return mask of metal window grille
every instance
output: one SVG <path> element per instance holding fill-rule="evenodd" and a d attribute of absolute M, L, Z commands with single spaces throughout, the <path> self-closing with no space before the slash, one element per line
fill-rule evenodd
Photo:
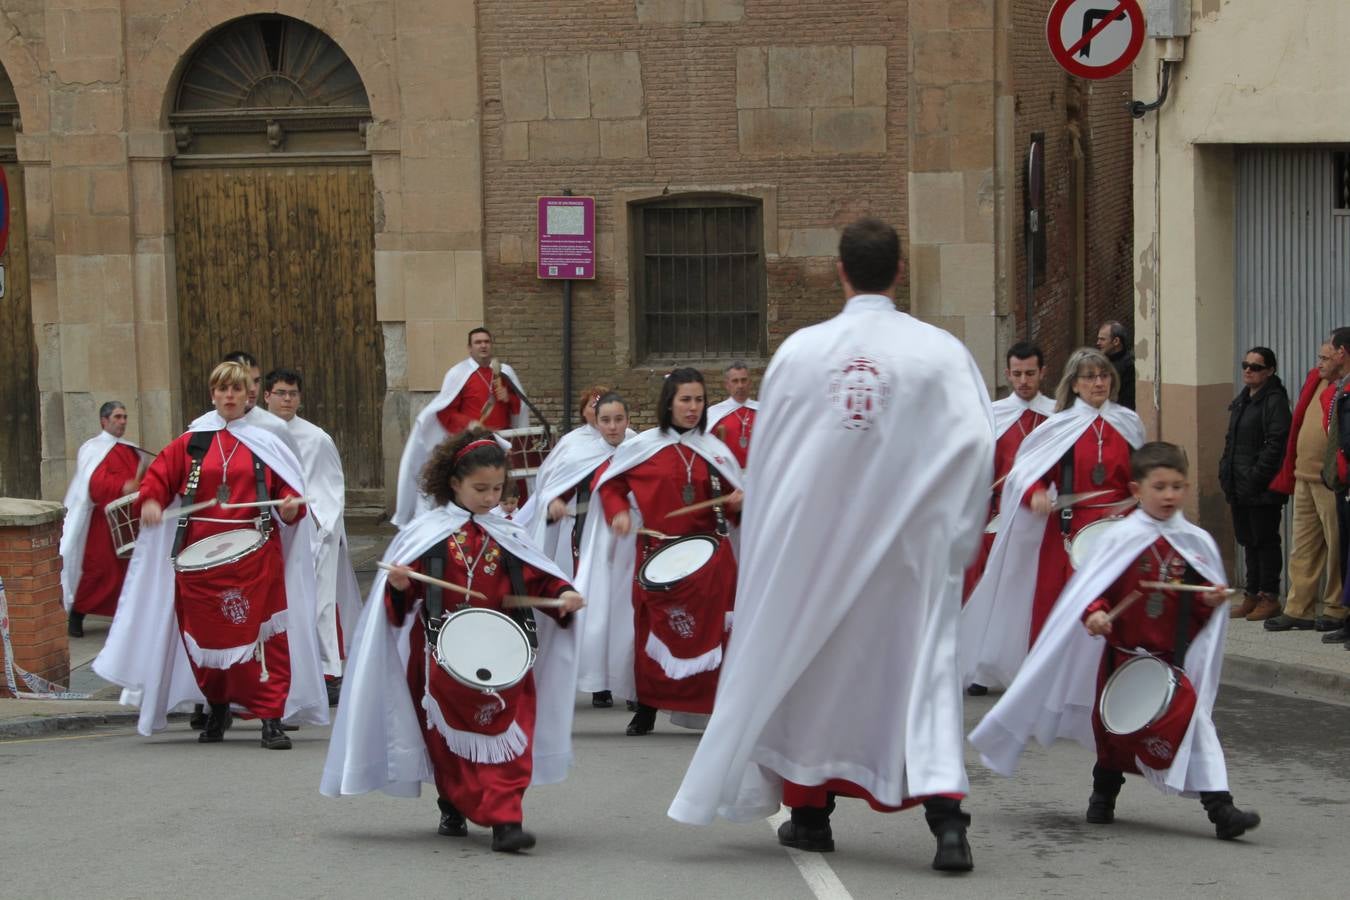
<path fill-rule="evenodd" d="M 1333 211 L 1350 213 L 1350 152 L 1342 151 L 1333 153 L 1333 186 L 1334 194 Z"/>
<path fill-rule="evenodd" d="M 661 200 L 633 206 L 631 218 L 631 288 L 634 298 L 637 345 L 640 359 L 703 359 L 764 355 L 767 342 L 764 311 L 765 285 L 761 203 L 757 199 L 725 196 L 698 196 Z"/>

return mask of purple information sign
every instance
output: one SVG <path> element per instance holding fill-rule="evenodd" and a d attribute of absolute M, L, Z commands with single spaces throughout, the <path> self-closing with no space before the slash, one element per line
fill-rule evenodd
<path fill-rule="evenodd" d="M 545 196 L 538 199 L 538 277 L 542 279 L 571 279 L 582 280 L 595 278 L 595 201 L 593 197 L 579 196 Z"/>

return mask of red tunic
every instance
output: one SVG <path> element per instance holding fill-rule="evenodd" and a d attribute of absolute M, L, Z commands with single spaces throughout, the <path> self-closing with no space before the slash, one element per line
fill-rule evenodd
<path fill-rule="evenodd" d="M 1139 582 L 1164 580 L 1197 583 L 1203 582 L 1166 540 L 1160 537 L 1154 544 L 1132 562 L 1103 595 L 1088 606 L 1082 617 L 1084 621 L 1096 611 L 1108 612 L 1137 589 L 1143 596 L 1131 604 L 1113 623 L 1098 675 L 1097 693 L 1098 701 L 1106 680 L 1116 667 L 1130 659 L 1132 655 L 1119 648 L 1146 650 L 1175 665 L 1182 665 L 1184 660 L 1174 659 L 1179 614 L 1189 606 L 1188 636 L 1193 641 L 1214 610 L 1197 595 L 1171 591 L 1157 592 L 1139 587 Z M 1116 745 L 1114 737 L 1101 726 L 1098 702 L 1093 709 L 1092 721 L 1099 761 L 1103 766 L 1120 771 L 1138 773 L 1133 753 Z M 1149 597 L 1159 593 L 1163 600 L 1150 602 Z"/>
<path fill-rule="evenodd" d="M 746 464 L 757 411 L 747 407 L 743 407 L 728 414 L 712 425 L 712 433 L 725 443 L 731 451 L 743 469 Z"/>
<path fill-rule="evenodd" d="M 635 639 L 635 686 L 640 702 L 663 709 L 695 713 L 711 713 L 720 667 L 679 678 L 670 677 L 660 663 L 645 650 L 653 633 L 680 659 L 691 659 L 725 645 L 727 615 L 734 606 L 736 563 L 724 539 L 720 551 L 704 569 L 691 578 L 691 591 L 649 591 L 642 587 L 634 572 L 633 593 Z M 605 482 L 598 492 L 607 522 L 620 512 L 629 510 L 627 495 L 633 493 L 645 527 L 673 536 L 716 533 L 717 519 L 712 508 L 669 519 L 665 513 L 713 497 L 709 465 L 691 449 L 669 445 L 638 465 Z M 637 568 L 666 541 L 640 535 L 637 539 Z M 685 499 L 684 488 L 692 483 L 692 500 Z M 730 493 L 730 485 L 722 480 L 722 494 Z"/>
<path fill-rule="evenodd" d="M 999 437 L 995 445 L 994 483 L 999 485 L 992 493 L 990 508 L 990 520 L 999 513 L 1001 498 L 1002 481 L 1010 471 L 1019 448 L 1027 436 L 1048 417 L 1027 408 L 1018 420 Z M 977 556 L 965 573 L 963 603 L 970 596 L 983 574 L 996 534 L 986 532 L 983 536 Z"/>
<path fill-rule="evenodd" d="M 285 632 L 286 591 L 280 534 L 276 524 L 263 547 L 238 560 L 198 572 L 177 572 L 175 604 L 179 627 L 198 683 L 209 703 L 237 703 L 259 718 L 281 718 L 290 684 L 289 651 Z M 214 497 L 223 481 L 228 489 L 228 503 L 257 501 L 252 451 L 227 430 L 217 432 L 202 461 L 196 501 Z M 166 447 L 147 470 L 140 489 L 142 501 L 152 499 L 167 507 L 175 495 L 184 493 L 192 461 L 186 449 L 193 434 L 189 431 Z M 253 528 L 257 510 L 228 510 L 216 506 L 196 514 L 227 522 L 208 522 L 190 518 L 183 548 L 209 536 L 240 528 Z M 263 635 L 267 680 L 262 681 L 262 666 L 252 655 L 226 668 L 192 660 L 192 645 L 203 651 L 228 651 L 254 643 Z M 271 500 L 299 495 L 269 468 L 264 465 L 264 485 Z"/>
<path fill-rule="evenodd" d="M 469 376 L 459 393 L 449 405 L 437 413 L 438 420 L 450 435 L 462 432 L 472 424 L 478 423 L 489 398 L 492 394 L 491 385 L 493 374 L 489 366 L 481 366 Z M 481 422 L 487 429 L 496 431 L 511 427 L 511 418 L 521 410 L 521 401 L 508 378 L 502 375 L 501 380 L 506 387 L 509 395 L 509 403 L 494 402 L 492 408 Z"/>
<path fill-rule="evenodd" d="M 105 510 L 107 504 L 123 496 L 126 482 L 135 479 L 140 462 L 137 450 L 118 442 L 90 476 L 89 492 L 92 505 L 82 563 L 81 577 L 76 590 L 72 612 L 91 615 L 114 616 L 129 560 L 117 557 Z"/>
<path fill-rule="evenodd" d="M 532 672 L 516 685 L 499 693 L 505 708 L 490 696 L 459 683 L 428 657 L 426 631 L 419 620 L 410 627 L 407 683 L 416 708 L 440 797 L 448 800 L 470 820 L 483 826 L 522 822 L 522 797 L 531 780 L 536 707 L 536 690 Z M 512 591 L 501 548 L 472 519 L 446 542 L 447 565 L 443 580 L 467 587 L 469 565 L 477 562 L 471 588 L 486 595 L 487 601 L 470 600 L 447 592 L 443 594 L 447 615 L 462 603 L 502 611 L 501 598 Z M 474 735 L 499 736 L 516 725 L 529 741 L 521 755 L 501 763 L 474 762 L 455 753 L 436 723 L 430 723 L 422 701 L 429 694 L 445 727 Z M 424 585 L 414 580 L 406 593 L 385 589 L 386 614 L 397 627 L 424 597 Z M 571 589 L 570 585 L 526 564 L 521 564 L 526 589 L 530 595 L 556 597 Z M 557 616 L 555 610 L 543 609 L 567 628 L 572 615 Z M 408 566 L 420 572 L 420 561 Z"/>
<path fill-rule="evenodd" d="M 1131 447 L 1128 443 L 1105 419 L 1098 416 L 1073 445 L 1073 486 L 1058 485 L 1062 466 L 1058 461 L 1040 480 L 1029 488 L 1022 501 L 1026 505 L 1037 489 L 1056 485 L 1060 494 L 1099 491 L 1109 492 L 1072 508 L 1067 536 L 1063 530 L 1063 520 L 1060 513 L 1053 511 L 1047 519 L 1040 548 L 1029 640 L 1033 645 L 1052 608 L 1073 572 L 1065 542 L 1072 539 L 1082 528 L 1115 512 L 1105 508 L 1129 497 Z M 1098 427 L 1101 431 L 1101 462 L 1105 469 L 1105 478 L 1101 484 L 1095 484 L 1092 477 L 1093 469 L 1098 463 Z"/>

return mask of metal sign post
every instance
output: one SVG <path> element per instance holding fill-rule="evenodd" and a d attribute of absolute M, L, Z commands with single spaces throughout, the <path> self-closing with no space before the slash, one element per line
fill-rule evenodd
<path fill-rule="evenodd" d="M 572 281 L 576 279 L 591 280 L 595 279 L 595 201 L 593 197 L 573 197 L 570 190 L 564 188 L 562 196 L 538 198 L 538 267 L 537 278 L 563 281 L 562 364 L 562 432 L 569 432 L 572 397 Z"/>

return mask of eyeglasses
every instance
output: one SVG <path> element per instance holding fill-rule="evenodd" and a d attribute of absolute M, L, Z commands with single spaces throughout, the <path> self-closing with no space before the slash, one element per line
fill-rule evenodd
<path fill-rule="evenodd" d="M 295 398 L 300 396 L 300 392 L 297 390 L 281 390 L 276 389 L 269 391 L 269 394 L 283 399 Z"/>
<path fill-rule="evenodd" d="M 1244 362 L 1243 362 L 1240 367 L 1245 371 L 1259 372 L 1269 369 L 1270 367 L 1266 365 Z"/>
<path fill-rule="evenodd" d="M 1087 374 L 1080 374 L 1076 376 L 1077 380 L 1092 382 L 1102 381 L 1108 383 L 1111 379 L 1110 373 L 1102 372 Z"/>

